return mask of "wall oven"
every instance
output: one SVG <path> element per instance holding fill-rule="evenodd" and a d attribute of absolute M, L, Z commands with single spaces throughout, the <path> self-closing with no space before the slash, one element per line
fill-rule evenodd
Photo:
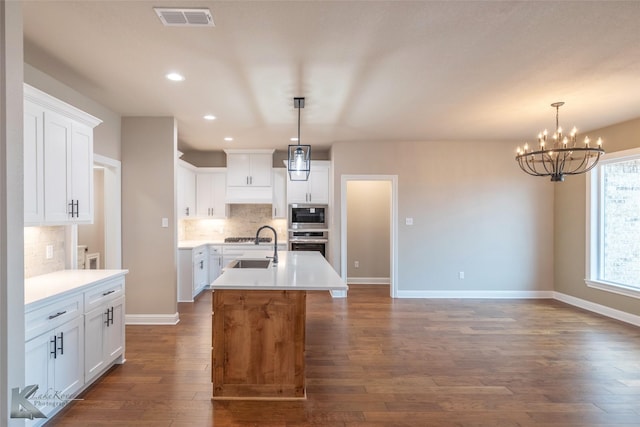
<path fill-rule="evenodd" d="M 311 230 L 299 231 L 289 230 L 289 251 L 319 251 L 325 258 L 327 254 L 328 232 L 326 231 L 315 231 Z"/>
<path fill-rule="evenodd" d="M 289 230 L 329 229 L 328 224 L 329 218 L 327 205 L 317 204 L 289 204 Z"/>

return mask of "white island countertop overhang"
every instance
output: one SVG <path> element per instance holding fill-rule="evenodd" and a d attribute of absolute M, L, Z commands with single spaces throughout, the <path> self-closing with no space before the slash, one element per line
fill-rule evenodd
<path fill-rule="evenodd" d="M 349 288 L 328 262 L 319 252 L 303 251 L 278 251 L 279 263 L 265 268 L 226 268 L 223 273 L 211 284 L 211 289 L 262 290 L 291 290 L 324 291 L 345 291 Z M 255 259 L 259 256 L 251 256 L 244 259 Z"/>

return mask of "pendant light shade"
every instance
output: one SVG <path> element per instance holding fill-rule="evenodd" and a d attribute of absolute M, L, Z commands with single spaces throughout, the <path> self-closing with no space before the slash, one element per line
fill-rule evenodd
<path fill-rule="evenodd" d="M 300 113 L 304 105 L 305 98 L 297 97 L 294 100 L 294 106 L 298 111 L 298 132 L 297 145 L 288 145 L 288 158 L 287 167 L 290 179 L 293 181 L 307 181 L 310 173 L 311 159 L 311 145 L 300 145 Z"/>

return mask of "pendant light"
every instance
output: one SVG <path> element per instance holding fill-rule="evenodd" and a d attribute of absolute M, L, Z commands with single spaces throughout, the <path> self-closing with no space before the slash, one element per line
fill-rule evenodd
<path fill-rule="evenodd" d="M 290 179 L 293 181 L 307 181 L 309 177 L 311 161 L 310 159 L 311 145 L 300 145 L 300 117 L 301 109 L 304 108 L 305 98 L 303 97 L 293 97 L 294 104 L 294 108 L 298 109 L 298 132 L 297 145 L 288 145 L 288 158 L 287 167 Z"/>

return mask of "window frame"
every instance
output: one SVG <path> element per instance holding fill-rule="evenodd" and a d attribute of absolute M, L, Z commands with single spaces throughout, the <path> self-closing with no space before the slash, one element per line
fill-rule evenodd
<path fill-rule="evenodd" d="M 602 233 L 601 229 L 603 210 L 601 202 L 603 196 L 602 179 L 602 166 L 607 164 L 640 159 L 640 148 L 626 150 L 604 154 L 597 165 L 588 173 L 586 189 L 586 237 L 585 284 L 589 287 L 618 294 L 640 299 L 640 287 L 630 286 L 618 283 L 606 281 L 599 278 L 599 274 L 603 261 L 601 256 L 603 251 Z"/>

